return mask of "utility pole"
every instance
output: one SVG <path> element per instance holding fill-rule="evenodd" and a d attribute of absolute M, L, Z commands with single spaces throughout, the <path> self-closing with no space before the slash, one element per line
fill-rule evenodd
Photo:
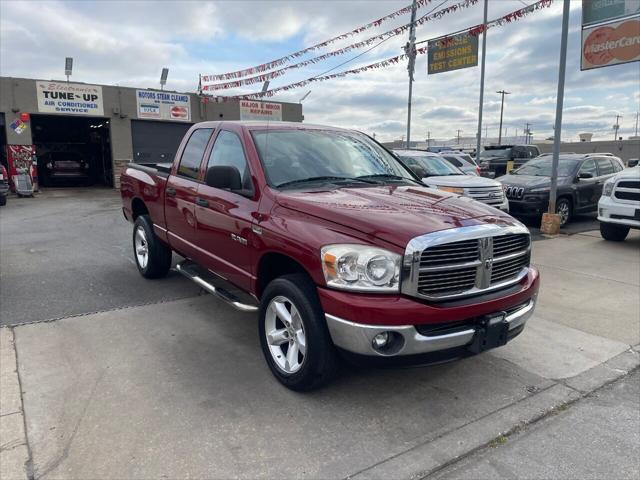
<path fill-rule="evenodd" d="M 485 69 L 486 47 L 487 30 L 488 0 L 485 0 L 484 4 L 483 25 L 484 28 L 483 33 L 482 49 L 481 70 L 480 86 L 479 105 L 478 128 L 476 137 L 477 135 L 476 159 L 479 159 L 481 148 L 481 139 L 482 129 L 483 111 L 484 91 Z M 486 137 L 486 126 L 485 128 L 485 139 Z"/>
<path fill-rule="evenodd" d="M 431 136 L 430 131 L 427 131 L 427 147 L 430 147 L 430 138 Z"/>
<path fill-rule="evenodd" d="M 556 214 L 557 186 L 562 121 L 566 65 L 570 0 L 564 0 L 563 7 L 562 30 L 561 39 L 557 95 L 556 114 L 554 132 L 550 196 L 547 215 L 551 217 L 551 221 L 547 220 L 547 224 L 545 224 L 545 216 L 543 216 L 541 230 L 545 233 L 557 234 L 560 224 L 559 215 Z"/>
<path fill-rule="evenodd" d="M 408 107 L 407 128 L 407 141 L 406 148 L 410 149 L 411 114 L 412 98 L 412 88 L 416 54 L 415 49 L 415 24 L 417 8 L 417 0 L 413 0 L 412 5 L 411 22 L 409 40 L 405 47 L 405 53 L 408 57 L 408 67 L 407 67 L 409 79 Z"/>
<path fill-rule="evenodd" d="M 502 91 L 498 91 L 495 93 L 501 94 L 501 109 L 500 118 L 499 135 L 498 144 L 501 145 L 502 135 L 503 114 L 504 104 L 504 99 L 505 95 L 507 95 L 511 93 L 504 90 L 500 90 Z"/>
<path fill-rule="evenodd" d="M 618 131 L 620 127 L 619 123 L 619 119 L 622 118 L 622 115 L 616 115 L 616 121 L 614 125 L 613 124 L 614 134 L 614 140 L 615 142 L 618 138 Z"/>
<path fill-rule="evenodd" d="M 530 128 L 531 124 L 527 122 L 525 125 L 525 129 L 524 133 L 526 137 L 525 138 L 525 144 L 529 144 L 530 142 Z"/>
<path fill-rule="evenodd" d="M 460 134 L 462 131 L 463 130 L 459 129 L 457 131 L 457 143 L 459 146 L 460 142 Z"/>
<path fill-rule="evenodd" d="M 637 112 L 636 115 L 635 133 L 636 138 L 638 135 L 638 127 L 640 115 L 640 112 Z"/>

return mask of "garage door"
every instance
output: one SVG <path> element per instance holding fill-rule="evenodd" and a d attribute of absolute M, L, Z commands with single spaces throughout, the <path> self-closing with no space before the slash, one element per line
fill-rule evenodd
<path fill-rule="evenodd" d="M 169 162 L 173 161 L 174 156 L 184 135 L 192 125 L 188 123 L 158 122 L 153 121 L 131 120 L 134 162 L 138 163 L 152 163 Z"/>

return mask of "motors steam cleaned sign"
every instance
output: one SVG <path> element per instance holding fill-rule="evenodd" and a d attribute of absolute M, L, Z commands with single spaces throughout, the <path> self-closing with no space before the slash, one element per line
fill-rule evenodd
<path fill-rule="evenodd" d="M 182 121 L 191 122 L 190 96 L 185 94 L 158 91 L 144 90 L 137 90 L 136 93 L 138 118 L 147 119 Z"/>
<path fill-rule="evenodd" d="M 428 74 L 440 73 L 477 66 L 478 64 L 478 37 L 465 33 L 454 36 L 433 40 L 428 42 Z"/>
<path fill-rule="evenodd" d="M 79 115 L 83 115 L 104 116 L 102 88 L 100 86 L 60 82 L 40 81 L 36 81 L 38 111 L 42 113 L 55 113 Z"/>

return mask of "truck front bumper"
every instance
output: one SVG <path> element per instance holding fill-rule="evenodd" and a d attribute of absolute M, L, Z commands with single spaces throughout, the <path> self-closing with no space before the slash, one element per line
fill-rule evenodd
<path fill-rule="evenodd" d="M 477 303 L 450 305 L 432 305 L 404 296 L 391 298 L 378 295 L 375 301 L 371 295 L 357 295 L 323 289 L 319 289 L 320 298 L 322 302 L 329 331 L 335 346 L 354 354 L 377 357 L 396 357 L 440 352 L 458 348 L 467 348 L 473 353 L 502 345 L 519 334 L 534 311 L 539 284 L 539 277 L 536 268 L 531 268 L 528 275 L 519 284 L 498 296 L 486 300 L 477 299 Z M 381 347 L 375 340 L 380 335 L 389 341 Z M 502 338 L 494 338 L 497 331 Z"/>
<path fill-rule="evenodd" d="M 598 206 L 598 218 L 599 222 L 617 224 L 640 230 L 640 204 L 636 203 L 623 203 L 613 201 L 611 197 L 602 196 L 599 201 Z"/>

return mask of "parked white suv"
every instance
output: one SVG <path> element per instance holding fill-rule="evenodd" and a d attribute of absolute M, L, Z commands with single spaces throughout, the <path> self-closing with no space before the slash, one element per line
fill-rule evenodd
<path fill-rule="evenodd" d="M 480 175 L 480 168 L 469 154 L 457 151 L 443 151 L 438 153 L 443 156 L 443 158 L 453 165 L 457 167 L 467 175 Z"/>
<path fill-rule="evenodd" d="M 598 204 L 598 218 L 602 237 L 607 240 L 614 241 L 623 241 L 631 228 L 640 230 L 640 167 L 632 167 L 624 170 L 605 182 L 602 195 Z"/>
<path fill-rule="evenodd" d="M 498 181 L 483 177 L 466 174 L 443 158 L 440 154 L 419 150 L 393 150 L 403 163 L 421 178 L 423 183 L 430 187 L 465 196 L 489 205 L 509 213 L 509 202 L 504 193 L 502 184 Z"/>

